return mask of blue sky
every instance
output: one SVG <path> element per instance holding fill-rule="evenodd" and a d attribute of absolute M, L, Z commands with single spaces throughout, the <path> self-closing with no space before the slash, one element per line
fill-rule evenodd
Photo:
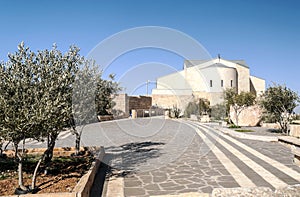
<path fill-rule="evenodd" d="M 99 43 L 106 38 L 120 31 L 141 26 L 161 26 L 175 29 L 185 33 L 192 37 L 202 44 L 214 58 L 220 53 L 223 59 L 244 59 L 251 68 L 251 74 L 266 79 L 267 84 L 274 82 L 281 84 L 285 84 L 292 89 L 300 93 L 300 85 L 299 81 L 300 71 L 299 63 L 300 53 L 300 1 L 296 0 L 264 0 L 230 0 L 226 1 L 218 0 L 205 1 L 187 0 L 147 0 L 67 1 L 7 1 L 0 1 L 0 60 L 6 60 L 8 52 L 16 52 L 17 44 L 22 41 L 33 50 L 49 48 L 56 42 L 60 50 L 65 51 L 70 44 L 75 44 L 81 48 L 81 54 L 85 55 Z M 119 65 L 109 71 L 121 76 L 120 70 L 125 70 L 140 64 L 151 61 L 167 64 L 178 70 L 182 68 L 183 59 L 169 52 L 159 50 L 146 49 L 128 53 L 117 59 L 114 63 Z"/>

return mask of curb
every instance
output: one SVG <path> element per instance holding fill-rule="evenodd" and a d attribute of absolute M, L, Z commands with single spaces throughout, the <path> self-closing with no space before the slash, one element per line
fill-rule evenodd
<path fill-rule="evenodd" d="M 241 138 L 242 139 L 255 140 L 269 142 L 276 142 L 278 141 L 278 137 L 276 136 L 271 136 L 255 135 L 251 135 L 243 133 L 236 132 L 230 129 L 221 127 L 213 127 L 216 129 L 220 131 L 233 137 Z"/>
<path fill-rule="evenodd" d="M 94 181 L 95 176 L 98 170 L 100 164 L 103 159 L 104 155 L 105 155 L 105 151 L 103 146 L 99 147 L 96 147 L 95 150 L 98 154 L 96 157 L 96 159 L 92 164 L 89 171 L 81 178 L 75 187 L 73 191 L 74 192 L 76 193 L 76 197 L 89 197 L 90 195 L 90 191 Z"/>

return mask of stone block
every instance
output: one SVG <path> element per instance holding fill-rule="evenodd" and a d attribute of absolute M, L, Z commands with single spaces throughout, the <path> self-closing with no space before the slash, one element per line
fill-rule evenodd
<path fill-rule="evenodd" d="M 290 131 L 289 135 L 295 137 L 300 138 L 300 125 L 295 125 L 291 124 L 290 127 Z"/>
<path fill-rule="evenodd" d="M 280 129 L 280 127 L 279 123 L 262 123 L 262 125 L 261 126 L 265 128 L 274 129 Z"/>
<path fill-rule="evenodd" d="M 262 114 L 262 110 L 258 105 L 254 105 L 246 108 L 243 110 L 241 112 L 238 117 L 238 125 L 241 126 L 256 126 L 260 122 Z M 236 118 L 236 114 L 233 108 L 231 106 L 230 109 L 230 115 L 231 119 L 234 124 L 237 124 Z"/>

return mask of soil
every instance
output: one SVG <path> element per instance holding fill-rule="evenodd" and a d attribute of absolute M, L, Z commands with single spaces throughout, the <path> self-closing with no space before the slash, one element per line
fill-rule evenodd
<path fill-rule="evenodd" d="M 41 165 L 39 174 L 37 180 L 36 185 L 38 189 L 36 193 L 46 193 L 67 192 L 71 192 L 74 188 L 79 180 L 89 169 L 93 160 L 93 156 L 87 153 L 80 156 L 64 156 L 54 157 L 48 169 L 47 174 L 44 174 L 45 165 Z M 14 195 L 15 190 L 18 186 L 17 163 L 12 158 L 6 157 L 8 158 L 0 158 L 0 195 Z M 31 180 L 34 169 L 37 162 L 38 156 L 31 156 L 25 159 L 23 166 L 24 185 L 27 186 L 31 185 Z"/>

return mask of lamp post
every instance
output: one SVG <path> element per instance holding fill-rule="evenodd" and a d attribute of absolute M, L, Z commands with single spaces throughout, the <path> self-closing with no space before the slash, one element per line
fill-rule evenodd
<path fill-rule="evenodd" d="M 147 93 L 147 97 L 149 95 L 148 92 L 148 85 L 150 81 L 148 80 L 147 79 L 146 89 Z"/>

